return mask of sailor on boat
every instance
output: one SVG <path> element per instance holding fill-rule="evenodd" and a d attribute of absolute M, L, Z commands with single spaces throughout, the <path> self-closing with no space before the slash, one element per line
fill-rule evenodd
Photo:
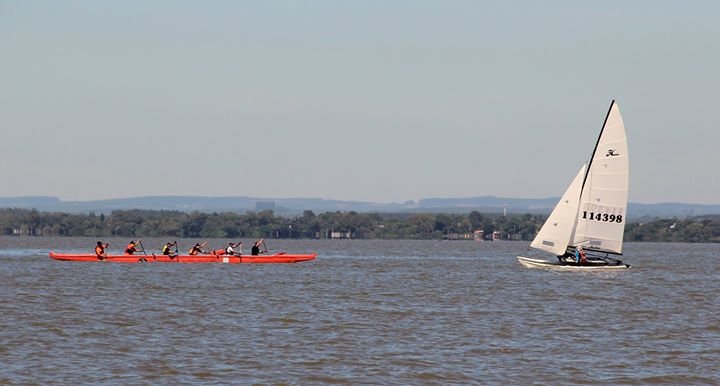
<path fill-rule="evenodd" d="M 589 260 L 585 251 L 580 245 L 576 247 L 569 247 L 565 254 L 556 257 L 561 265 L 578 266 L 628 266 L 622 262 L 622 260 L 612 258 L 606 255 L 604 256 L 597 254 L 591 256 Z"/>
<path fill-rule="evenodd" d="M 576 246 L 573 251 L 569 248 L 564 255 L 558 257 L 559 262 L 564 264 L 579 265 L 587 265 L 588 263 L 587 257 L 585 251 L 581 246 Z"/>
<path fill-rule="evenodd" d="M 575 262 L 580 265 L 586 264 L 587 260 L 585 252 L 582 248 L 581 246 L 578 246 L 575 251 Z"/>

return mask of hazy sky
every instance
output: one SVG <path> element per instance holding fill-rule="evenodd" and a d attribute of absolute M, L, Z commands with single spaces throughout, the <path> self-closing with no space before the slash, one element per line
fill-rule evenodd
<path fill-rule="evenodd" d="M 720 105 L 720 1 L 367 1 L 0 1 L 0 196 L 47 195 L 76 200 L 152 195 L 306 197 L 387 202 L 433 197 L 464 197 L 488 195 L 524 198 L 559 197 L 591 152 L 611 100 L 618 100 L 628 133 L 631 172 L 630 201 L 646 203 L 663 202 L 720 203 L 720 132 L 718 128 Z"/>

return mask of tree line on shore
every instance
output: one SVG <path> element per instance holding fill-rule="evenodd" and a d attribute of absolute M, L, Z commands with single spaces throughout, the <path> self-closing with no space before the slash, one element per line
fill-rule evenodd
<path fill-rule="evenodd" d="M 73 214 L 9 208 L 0 210 L 0 235 L 130 237 L 223 238 L 293 238 L 422 239 L 471 239 L 475 238 L 531 241 L 544 222 L 547 216 L 530 214 L 514 215 L 484 214 L 474 211 L 467 214 L 425 213 L 419 214 L 336 212 L 315 213 L 307 210 L 302 215 L 294 217 L 277 216 L 271 211 L 251 212 L 240 214 L 232 212 L 212 213 L 153 210 L 117 210 L 107 214 Z M 720 242 L 720 216 L 703 216 L 684 219 L 658 219 L 641 222 L 628 222 L 625 228 L 625 241 L 673 242 Z"/>

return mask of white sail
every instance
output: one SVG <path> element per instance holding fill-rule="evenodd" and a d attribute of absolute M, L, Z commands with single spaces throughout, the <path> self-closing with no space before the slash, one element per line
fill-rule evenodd
<path fill-rule="evenodd" d="M 625 130 L 617 103 L 613 102 L 610 108 L 593 153 L 582 189 L 579 208 L 577 215 L 577 225 L 570 245 L 579 246 L 588 249 L 620 254 L 622 249 L 629 185 L 629 169 L 628 148 Z"/>
<path fill-rule="evenodd" d="M 582 188 L 582 184 L 585 177 L 586 166 L 584 164 L 548 218 L 531 244 L 531 247 L 549 252 L 559 256 L 564 254 L 571 239 L 576 222 Z"/>

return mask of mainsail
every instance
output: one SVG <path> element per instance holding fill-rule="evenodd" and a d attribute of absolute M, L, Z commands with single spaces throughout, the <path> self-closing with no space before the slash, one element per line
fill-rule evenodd
<path fill-rule="evenodd" d="M 575 246 L 581 246 L 586 249 L 612 253 L 621 254 L 625 223 L 629 184 L 629 164 L 627 140 L 624 126 L 617 103 L 613 101 L 611 105 L 591 158 L 580 198 L 580 203 L 577 218 L 577 223 L 571 244 Z"/>
<path fill-rule="evenodd" d="M 586 249 L 610 253 L 621 254 L 627 205 L 629 172 L 628 151 L 626 135 L 618 105 L 613 101 L 606 117 L 588 167 L 583 166 L 531 244 L 531 247 L 560 255 L 565 253 L 568 246 L 572 247 L 581 246 Z"/>

